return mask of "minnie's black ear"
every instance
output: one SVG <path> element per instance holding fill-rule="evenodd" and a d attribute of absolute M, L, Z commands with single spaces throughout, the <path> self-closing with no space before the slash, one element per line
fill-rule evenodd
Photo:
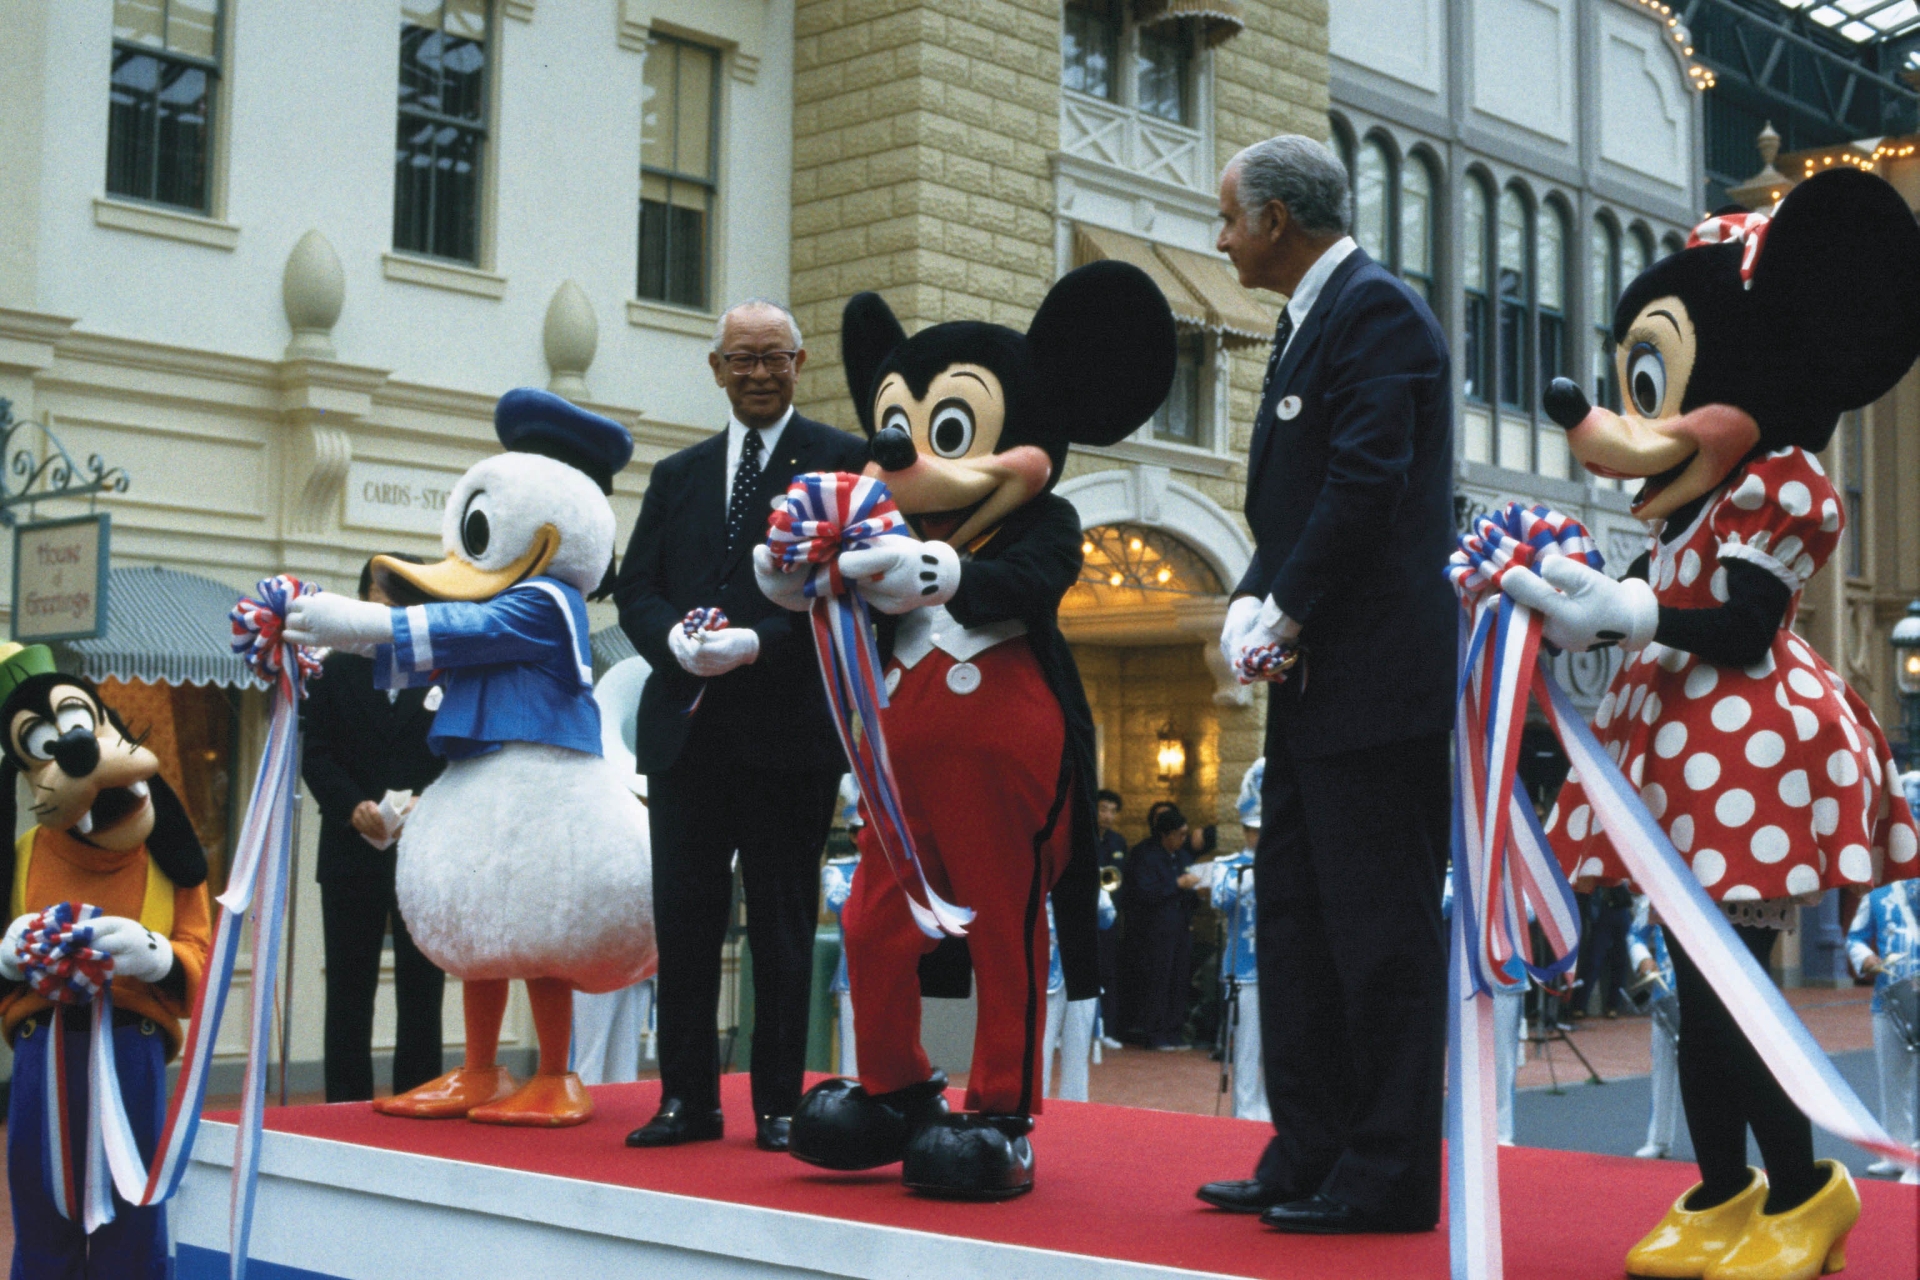
<path fill-rule="evenodd" d="M 1837 165 L 1802 183 L 1787 196 L 1768 229 L 1752 274 L 1751 293 L 1763 325 L 1777 340 L 1776 367 L 1790 371 L 1796 385 L 1780 388 L 1785 395 L 1827 418 L 1877 400 L 1896 384 L 1920 354 L 1920 230 L 1901 195 L 1882 178 Z"/>
<path fill-rule="evenodd" d="M 881 365 L 907 339 L 904 330 L 884 299 L 877 293 L 863 292 L 852 296 L 843 312 L 841 335 L 842 359 L 848 385 L 863 431 L 870 437 L 874 434 L 872 403 L 875 377 Z"/>
<path fill-rule="evenodd" d="M 1068 442 L 1104 446 L 1119 442 L 1147 421 L 1167 397 L 1175 371 L 1176 349 L 1173 317 L 1164 295 L 1146 274 L 1130 264 L 1102 260 L 1073 270 L 1059 280 L 1043 302 L 1027 335 L 1035 373 Z"/>

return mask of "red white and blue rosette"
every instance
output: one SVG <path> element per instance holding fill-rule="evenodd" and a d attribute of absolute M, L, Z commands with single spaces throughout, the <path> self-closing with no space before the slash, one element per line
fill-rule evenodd
<path fill-rule="evenodd" d="M 318 593 L 319 588 L 294 576 L 283 574 L 260 580 L 256 585 L 257 598 L 243 597 L 229 613 L 233 634 L 231 648 L 254 673 L 270 684 L 275 682 L 289 670 L 299 684 L 319 673 L 321 663 L 313 648 L 285 643 L 282 637 L 287 610 L 294 598 Z"/>
<path fill-rule="evenodd" d="M 1450 963 L 1448 1131 L 1450 1242 L 1453 1280 L 1498 1280 L 1504 1273 L 1500 1218 L 1492 993 L 1524 985 L 1523 972 L 1543 978 L 1566 971 L 1577 954 L 1577 919 L 1571 891 L 1517 777 L 1519 742 L 1531 693 L 1566 751 L 1601 827 L 1675 940 L 1691 955 L 1789 1096 L 1815 1124 L 1882 1156 L 1913 1164 L 1915 1154 L 1892 1143 L 1742 944 L 1612 758 L 1606 754 L 1541 657 L 1543 618 L 1498 589 L 1507 572 L 1569 554 L 1600 570 L 1601 556 L 1580 522 L 1547 508 L 1516 505 L 1478 520 L 1452 557 L 1447 571 L 1462 605 L 1453 843 L 1456 891 Z M 1537 918 L 1556 959 L 1537 968 L 1524 945 L 1528 908 Z"/>
<path fill-rule="evenodd" d="M 963 936 L 974 912 L 944 901 L 929 884 L 915 852 L 890 759 L 879 711 L 887 706 L 887 696 L 866 601 L 842 577 L 838 559 L 844 551 L 868 548 L 881 538 L 911 536 L 904 518 L 880 479 L 848 473 L 807 473 L 796 478 L 771 519 L 767 543 L 782 568 L 809 567 L 805 588 L 818 661 L 835 726 L 869 814 L 870 828 L 906 897 L 915 923 L 928 937 Z"/>
<path fill-rule="evenodd" d="M 27 984 L 35 994 L 55 1004 L 86 1005 L 105 989 L 114 969 L 112 954 L 94 948 L 91 922 L 102 915 L 100 908 L 88 904 L 59 903 L 42 910 L 22 934 L 16 956 Z"/>

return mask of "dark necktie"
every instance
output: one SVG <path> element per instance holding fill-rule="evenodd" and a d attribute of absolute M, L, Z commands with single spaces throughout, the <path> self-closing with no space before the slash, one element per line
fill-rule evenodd
<path fill-rule="evenodd" d="M 1270 389 L 1289 339 L 1293 331 L 1293 323 L 1290 310 L 1283 308 L 1276 326 L 1273 348 L 1264 378 L 1262 395 L 1264 399 Z"/>
<path fill-rule="evenodd" d="M 727 522 L 727 544 L 729 551 L 733 549 L 749 520 L 761 472 L 760 457 L 762 450 L 762 440 L 757 428 L 745 428 L 745 436 L 729 499 Z"/>

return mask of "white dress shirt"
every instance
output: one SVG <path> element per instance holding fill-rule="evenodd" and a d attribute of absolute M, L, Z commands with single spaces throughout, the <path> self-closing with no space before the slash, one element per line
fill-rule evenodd
<path fill-rule="evenodd" d="M 1352 236 L 1344 236 L 1325 250 L 1304 275 L 1287 303 L 1286 310 L 1292 322 L 1292 331 L 1288 340 L 1288 348 L 1304 326 L 1326 282 L 1337 268 L 1358 246 Z"/>
<path fill-rule="evenodd" d="M 744 449 L 747 427 L 730 413 L 729 419 L 724 498 L 730 501 L 735 478 Z M 759 461 L 763 471 L 773 457 L 785 427 L 794 414 L 791 404 L 778 421 L 769 426 L 758 429 L 763 447 Z"/>

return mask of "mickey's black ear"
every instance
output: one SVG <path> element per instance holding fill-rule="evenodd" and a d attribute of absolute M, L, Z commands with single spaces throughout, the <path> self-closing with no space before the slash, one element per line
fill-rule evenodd
<path fill-rule="evenodd" d="M 906 341 L 906 334 L 889 306 L 878 293 L 863 292 L 853 296 L 844 308 L 841 333 L 842 358 L 849 390 L 865 434 L 871 437 L 875 430 L 872 418 L 872 404 L 875 376 L 889 355 Z"/>
<path fill-rule="evenodd" d="M 1769 227 L 1752 274 L 1751 292 L 1764 326 L 1777 336 L 1779 367 L 1801 371 L 1787 394 L 1828 415 L 1872 403 L 1895 385 L 1920 354 L 1920 230 L 1903 198 L 1884 179 L 1837 165 L 1802 183 L 1789 193 Z"/>
<path fill-rule="evenodd" d="M 1066 439 L 1074 444 L 1114 445 L 1147 421 L 1168 395 L 1175 369 L 1176 347 L 1173 317 L 1164 295 L 1143 271 L 1122 262 L 1098 261 L 1069 272 L 1048 292 L 1027 335 L 1035 372 L 1063 426 Z"/>

